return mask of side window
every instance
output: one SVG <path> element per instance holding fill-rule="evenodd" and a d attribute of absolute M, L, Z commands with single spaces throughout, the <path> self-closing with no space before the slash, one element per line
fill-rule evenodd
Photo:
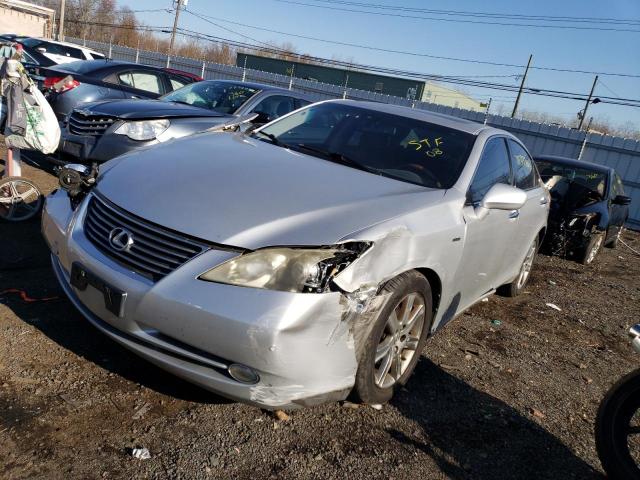
<path fill-rule="evenodd" d="M 159 76 L 153 73 L 138 71 L 131 72 L 125 72 L 118 75 L 118 79 L 121 84 L 138 89 L 158 94 L 162 93 L 161 80 Z"/>
<path fill-rule="evenodd" d="M 275 119 L 288 113 L 296 109 L 293 97 L 281 95 L 273 95 L 275 96 L 270 96 L 264 99 L 253 108 L 253 112 L 263 112 L 267 114 L 270 119 Z"/>
<path fill-rule="evenodd" d="M 176 90 L 180 88 L 181 88 L 189 83 L 188 81 L 180 77 L 176 76 L 169 76 L 170 83 L 172 88 L 172 90 Z"/>
<path fill-rule="evenodd" d="M 528 190 L 537 187 L 539 184 L 539 179 L 538 174 L 533 162 L 524 148 L 516 142 L 508 138 L 509 149 L 511 154 L 511 160 L 515 184 L 516 187 L 524 190 Z"/>
<path fill-rule="evenodd" d="M 500 183 L 511 185 L 511 172 L 509 158 L 504 138 L 499 137 L 490 139 L 486 144 L 467 194 L 467 202 L 474 204 L 480 202 L 489 189 L 494 185 Z"/>
<path fill-rule="evenodd" d="M 307 100 L 301 99 L 296 99 L 295 101 L 296 105 L 296 109 L 301 108 L 305 106 L 309 105 L 313 102 Z"/>

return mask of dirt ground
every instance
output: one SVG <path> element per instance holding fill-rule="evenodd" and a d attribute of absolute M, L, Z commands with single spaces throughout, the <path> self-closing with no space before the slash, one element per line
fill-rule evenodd
<path fill-rule="evenodd" d="M 601 397 L 617 379 L 640 363 L 627 338 L 627 330 L 640 316 L 640 258 L 625 247 L 604 250 L 592 266 L 585 266 L 566 260 L 538 255 L 528 292 L 514 300 L 494 296 L 470 310 L 427 342 L 427 347 L 407 388 L 382 409 L 338 403 L 292 412 L 288 420 L 277 419 L 272 413 L 226 400 L 192 386 L 156 368 L 113 343 L 89 325 L 64 297 L 50 268 L 47 250 L 36 222 L 0 225 L 0 478 L 186 478 L 328 478 L 577 479 L 602 478 L 593 438 L 594 417 Z M 23 172 L 48 192 L 55 188 L 55 177 L 27 166 Z M 144 460 L 131 457 L 130 448 L 148 447 L 152 458 Z M 640 235 L 627 231 L 623 240 L 640 251 Z M 55 297 L 47 301 L 32 301 L 8 290 L 21 289 L 34 299 Z M 559 312 L 545 303 L 557 304 Z"/>

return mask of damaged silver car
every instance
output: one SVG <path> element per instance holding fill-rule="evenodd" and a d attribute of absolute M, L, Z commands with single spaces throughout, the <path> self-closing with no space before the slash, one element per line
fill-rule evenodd
<path fill-rule="evenodd" d="M 60 175 L 64 189 L 48 197 L 42 223 L 56 275 L 68 296 L 89 321 L 109 337 L 166 370 L 224 396 L 267 408 L 306 406 L 353 397 L 368 403 L 386 402 L 411 374 L 428 337 L 473 304 L 498 290 L 514 297 L 525 288 L 547 220 L 548 194 L 526 149 L 510 133 L 460 119 L 397 106 L 344 101 L 326 101 L 293 112 L 247 135 L 240 133 L 203 133 L 122 156 L 101 166 L 97 177 L 84 166 L 65 168 Z"/>

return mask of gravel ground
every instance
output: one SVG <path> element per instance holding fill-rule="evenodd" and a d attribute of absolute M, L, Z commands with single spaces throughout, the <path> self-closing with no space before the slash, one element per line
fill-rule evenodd
<path fill-rule="evenodd" d="M 223 399 L 174 378 L 109 341 L 89 325 L 63 296 L 50 269 L 47 250 L 36 222 L 0 226 L 0 478 L 334 478 L 571 479 L 602 478 L 593 440 L 593 423 L 599 401 L 613 382 L 639 364 L 625 333 L 640 315 L 640 258 L 623 246 L 615 250 L 605 249 L 592 267 L 561 259 L 538 255 L 528 292 L 514 300 L 494 296 L 468 311 L 427 342 L 427 347 L 407 388 L 379 411 L 371 407 L 337 403 L 289 413 L 289 418 Z M 23 172 L 48 192 L 55 188 L 55 179 L 47 173 L 27 166 Z M 148 447 L 152 457 L 144 461 L 131 456 L 131 448 Z M 624 240 L 640 251 L 640 235 L 627 231 Z M 6 289 L 23 289 L 32 299 L 55 298 L 47 301 L 27 301 Z M 545 303 L 557 304 L 559 312 Z"/>

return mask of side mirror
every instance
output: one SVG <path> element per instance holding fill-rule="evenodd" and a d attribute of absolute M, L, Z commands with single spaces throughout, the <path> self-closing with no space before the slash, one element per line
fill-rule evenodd
<path fill-rule="evenodd" d="M 252 123 L 257 124 L 265 124 L 270 122 L 273 120 L 270 115 L 265 112 L 261 111 L 257 111 L 253 113 L 257 114 L 257 115 L 252 121 Z"/>
<path fill-rule="evenodd" d="M 621 206 L 629 205 L 631 202 L 631 197 L 630 197 L 623 195 L 618 195 L 613 199 L 612 203 L 618 205 L 623 205 Z"/>
<path fill-rule="evenodd" d="M 527 194 L 522 190 L 512 186 L 504 184 L 494 184 L 485 195 L 481 203 L 476 209 L 476 213 L 480 219 L 484 218 L 488 214 L 490 210 L 517 210 L 523 207 L 527 199 Z"/>

